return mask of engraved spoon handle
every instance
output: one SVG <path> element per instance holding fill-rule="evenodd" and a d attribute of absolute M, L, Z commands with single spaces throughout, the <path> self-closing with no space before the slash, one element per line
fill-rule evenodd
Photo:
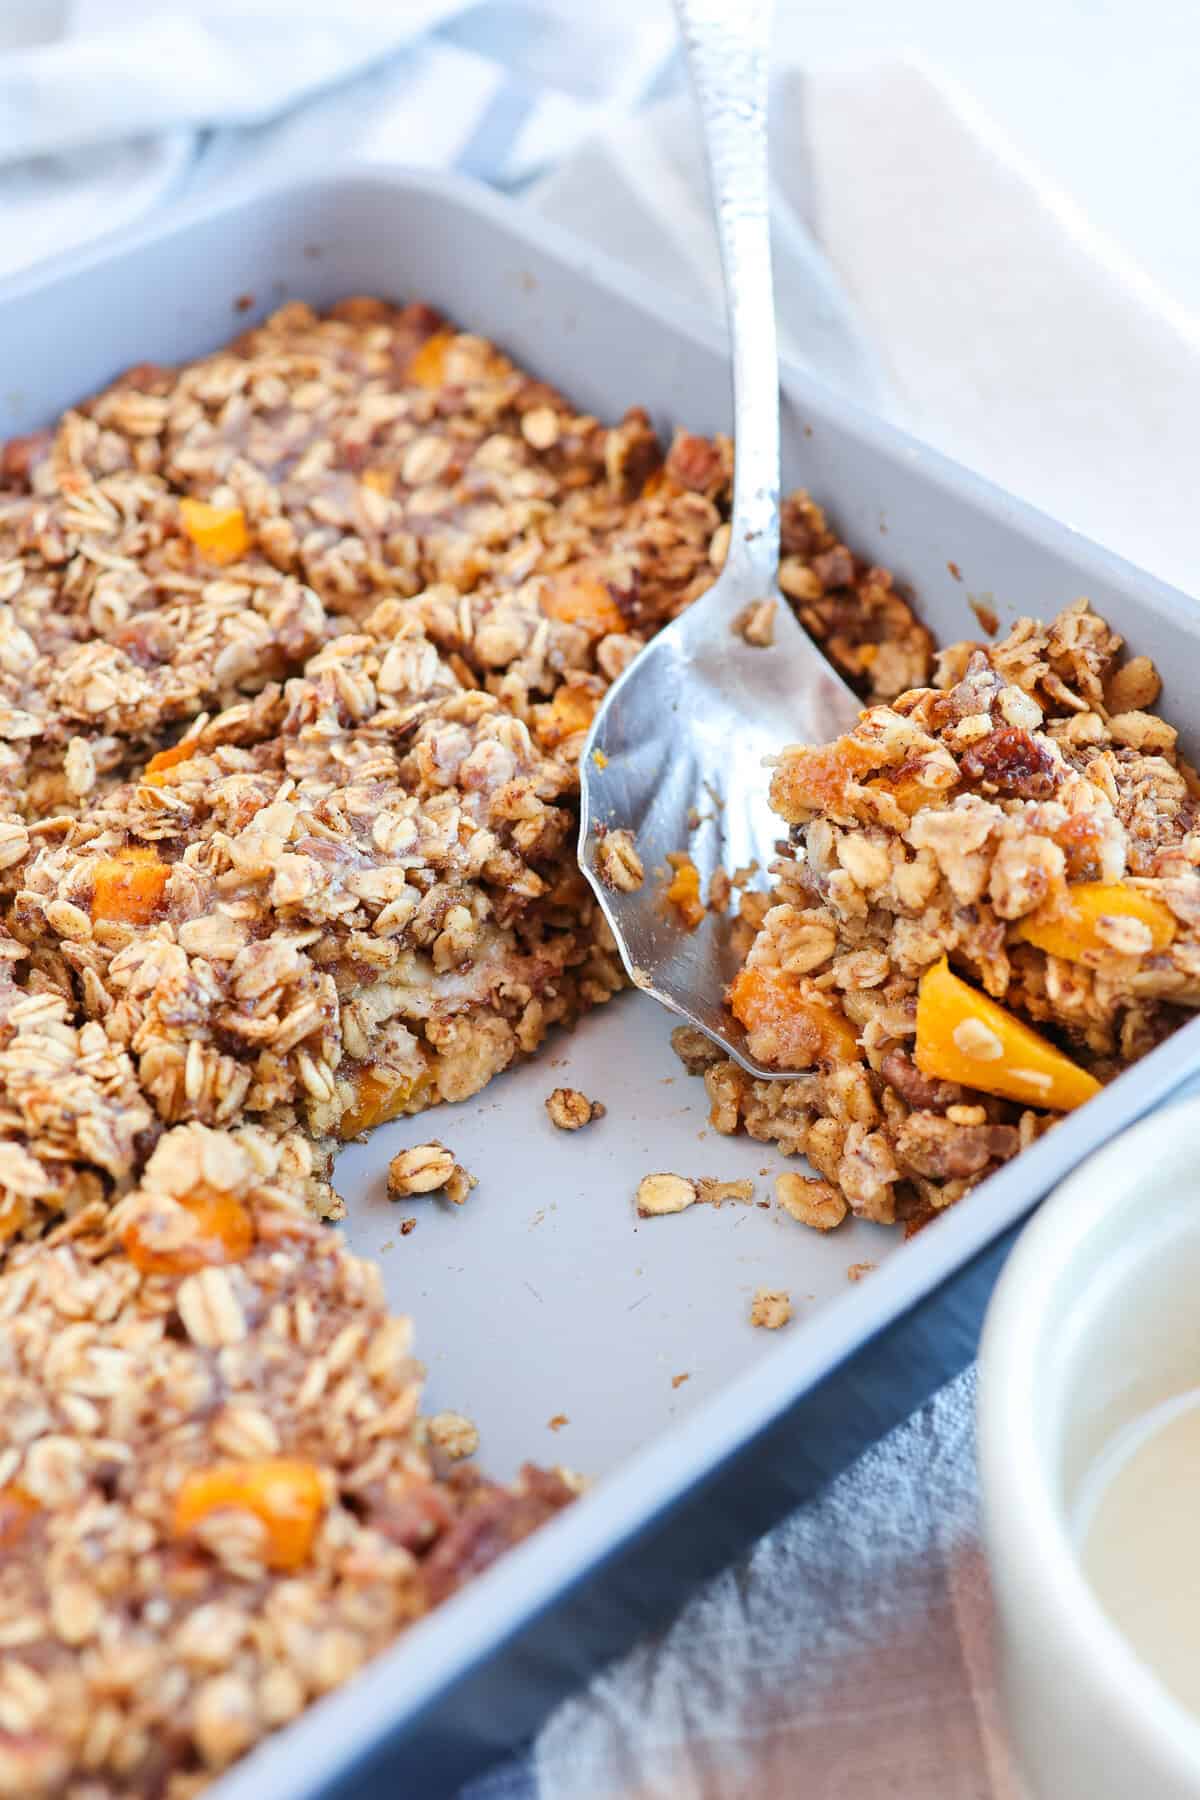
<path fill-rule="evenodd" d="M 771 267 L 767 149 L 768 57 L 772 0 L 675 0 L 705 141 L 724 278 L 727 319 L 732 344 L 736 459 L 730 545 L 722 591 L 733 602 L 734 572 L 741 602 L 776 592 L 779 551 L 780 455 L 778 361 Z"/>

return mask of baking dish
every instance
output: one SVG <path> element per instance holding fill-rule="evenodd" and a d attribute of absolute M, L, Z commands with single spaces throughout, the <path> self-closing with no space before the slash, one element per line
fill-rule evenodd
<path fill-rule="evenodd" d="M 560 1693 L 678 1603 L 689 1586 L 834 1473 L 971 1357 L 986 1298 L 1020 1218 L 1082 1157 L 1181 1083 L 1200 1052 L 1200 1023 L 1190 1025 L 912 1243 L 862 1223 L 823 1239 L 766 1208 L 697 1208 L 675 1219 L 636 1221 L 632 1189 L 648 1169 L 758 1178 L 761 1199 L 780 1160 L 758 1144 L 706 1136 L 703 1091 L 671 1057 L 666 1018 L 631 993 L 464 1106 L 386 1128 L 340 1160 L 352 1246 L 380 1257 L 392 1303 L 414 1315 L 434 1406 L 458 1406 L 480 1422 L 484 1462 L 503 1474 L 524 1456 L 566 1461 L 600 1478 L 587 1498 L 224 1780 L 223 1800 L 446 1791 L 526 1734 Z M 728 374 L 720 331 L 499 198 L 446 178 L 373 170 L 306 181 L 203 211 L 67 259 L 10 287 L 0 303 L 0 431 L 29 431 L 134 361 L 177 361 L 215 346 L 287 296 L 323 304 L 355 291 L 430 300 L 605 417 L 642 402 L 665 431 L 677 420 L 706 433 L 728 425 Z M 910 583 L 939 640 L 979 633 L 970 602 L 989 605 L 1004 625 L 1022 611 L 1048 613 L 1081 592 L 1164 671 L 1163 712 L 1197 742 L 1200 706 L 1184 677 L 1200 631 L 1191 603 L 789 370 L 784 374 L 784 480 L 811 486 L 848 541 Z M 381 1179 L 390 1154 L 435 1133 L 482 1181 L 463 1210 L 421 1203 L 417 1229 L 402 1239 Z M 576 1139 L 552 1132 L 541 1099 L 563 1081 L 607 1102 L 608 1121 Z M 779 1335 L 749 1329 L 747 1296 L 759 1282 L 790 1289 L 799 1316 Z M 877 1263 L 866 1281 L 848 1283 L 848 1265 Z"/>

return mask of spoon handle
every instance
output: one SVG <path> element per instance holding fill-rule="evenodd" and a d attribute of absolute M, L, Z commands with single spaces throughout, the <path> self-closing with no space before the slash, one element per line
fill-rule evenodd
<path fill-rule="evenodd" d="M 734 577 L 745 600 L 774 593 L 778 582 L 780 472 L 778 361 L 771 267 L 767 146 L 768 57 L 772 0 L 674 0 L 704 134 L 721 253 L 728 325 L 732 344 L 736 459 L 730 546 L 726 567 L 727 593 Z"/>

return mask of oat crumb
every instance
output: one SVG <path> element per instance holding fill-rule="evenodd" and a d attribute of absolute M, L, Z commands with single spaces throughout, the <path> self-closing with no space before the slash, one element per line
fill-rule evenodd
<path fill-rule="evenodd" d="M 545 1106 L 552 1123 L 560 1130 L 571 1132 L 579 1130 L 588 1124 L 605 1116 L 606 1110 L 603 1103 L 591 1100 L 578 1089 L 559 1086 L 545 1099 Z"/>
<path fill-rule="evenodd" d="M 548 1422 L 548 1428 L 556 1433 L 569 1423 L 569 1419 L 567 1415 L 563 1413 L 558 1413 L 551 1418 Z"/>
<path fill-rule="evenodd" d="M 775 621 L 778 603 L 773 597 L 751 603 L 740 611 L 733 620 L 733 630 L 751 647 L 765 648 L 773 646 L 775 636 Z"/>
<path fill-rule="evenodd" d="M 430 1417 L 427 1422 L 427 1431 L 430 1442 L 452 1460 L 460 1460 L 474 1455 L 479 1448 L 479 1432 L 474 1423 L 462 1414 L 452 1411 L 442 1411 Z"/>
<path fill-rule="evenodd" d="M 455 1164 L 450 1176 L 446 1182 L 444 1190 L 447 1198 L 455 1205 L 462 1205 L 470 1193 L 478 1184 L 478 1180 L 461 1165 Z"/>
<path fill-rule="evenodd" d="M 849 1265 L 847 1272 L 847 1278 L 853 1282 L 861 1281 L 865 1276 L 874 1271 L 877 1265 L 869 1260 Z"/>
<path fill-rule="evenodd" d="M 408 1235 L 416 1229 L 417 1221 L 415 1217 L 410 1217 L 401 1221 L 400 1230 L 402 1236 Z"/>
<path fill-rule="evenodd" d="M 387 1182 L 389 1192 L 395 1196 L 408 1196 L 433 1192 L 444 1187 L 452 1175 L 456 1166 L 453 1154 L 439 1141 L 435 1140 L 400 1152 L 390 1161 Z"/>
<path fill-rule="evenodd" d="M 389 1165 L 387 1183 L 389 1193 L 394 1197 L 404 1197 L 441 1191 L 456 1205 L 463 1204 L 471 1190 L 478 1185 L 477 1180 L 455 1160 L 453 1154 L 438 1139 L 397 1153 Z M 402 1226 L 402 1232 L 413 1228 L 415 1220 Z"/>
<path fill-rule="evenodd" d="M 682 1372 L 672 1377 L 671 1385 L 673 1389 L 677 1389 L 690 1379 L 690 1372 Z"/>
<path fill-rule="evenodd" d="M 710 880 L 708 898 L 708 911 L 723 915 L 727 910 L 731 899 L 732 883 L 730 876 L 723 868 L 716 868 Z"/>
<path fill-rule="evenodd" d="M 616 891 L 633 892 L 640 888 L 645 878 L 644 866 L 638 853 L 633 836 L 628 830 L 619 829 L 607 832 L 597 845 L 595 856 L 596 869 L 602 882 Z"/>
<path fill-rule="evenodd" d="M 822 1232 L 830 1230 L 840 1224 L 847 1214 L 847 1203 L 837 1189 L 827 1182 L 804 1177 L 792 1172 L 785 1172 L 776 1177 L 775 1190 L 778 1205 L 799 1223 Z"/>
<path fill-rule="evenodd" d="M 793 1318 L 793 1310 L 789 1294 L 785 1291 L 759 1287 L 755 1293 L 750 1312 L 750 1322 L 753 1326 L 775 1331 L 785 1325 Z"/>
<path fill-rule="evenodd" d="M 637 1214 L 646 1217 L 681 1212 L 694 1204 L 697 1199 L 697 1189 L 692 1181 L 673 1173 L 656 1173 L 645 1176 L 639 1184 L 636 1195 Z"/>
<path fill-rule="evenodd" d="M 750 1180 L 721 1181 L 714 1178 L 699 1178 L 696 1183 L 697 1201 L 719 1207 L 726 1199 L 750 1204 L 754 1198 L 754 1183 Z"/>

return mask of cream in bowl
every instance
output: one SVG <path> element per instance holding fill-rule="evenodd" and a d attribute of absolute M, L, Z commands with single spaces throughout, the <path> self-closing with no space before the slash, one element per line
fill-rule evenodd
<path fill-rule="evenodd" d="M 1177 1700 L 1200 1718 L 1200 1390 L 1169 1399 L 1118 1434 L 1084 1484 L 1076 1511 L 1075 1530 L 1083 1571 L 1108 1616 L 1143 1661 Z"/>
<path fill-rule="evenodd" d="M 1006 1266 L 988 1314 L 980 1355 L 979 1450 L 986 1536 L 995 1588 L 1006 1711 L 1013 1745 L 1036 1800 L 1200 1800 L 1200 1100 L 1189 1100 L 1146 1119 L 1089 1160 L 1043 1205 Z"/>

